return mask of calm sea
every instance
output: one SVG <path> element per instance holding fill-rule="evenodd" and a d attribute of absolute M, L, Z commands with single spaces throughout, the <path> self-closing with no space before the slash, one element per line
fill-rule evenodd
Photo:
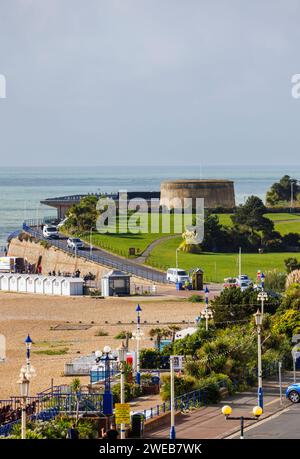
<path fill-rule="evenodd" d="M 13 231 L 21 227 L 24 218 L 38 218 L 57 214 L 55 210 L 40 204 L 40 200 L 50 197 L 89 192 L 107 192 L 123 190 L 137 190 L 158 191 L 161 181 L 165 179 L 186 178 L 221 178 L 235 180 L 236 203 L 241 203 L 249 195 L 254 194 L 264 198 L 267 189 L 284 174 L 288 174 L 296 178 L 300 178 L 300 166 L 219 166 L 212 166 L 140 167 L 117 167 L 69 168 L 0 168 L 0 191 L 1 195 L 0 210 L 0 244 L 5 243 L 7 236 Z"/>

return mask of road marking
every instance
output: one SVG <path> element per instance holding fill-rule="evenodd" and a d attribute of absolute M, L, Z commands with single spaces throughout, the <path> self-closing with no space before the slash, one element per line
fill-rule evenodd
<path fill-rule="evenodd" d="M 281 401 L 277 398 L 263 405 L 267 406 L 272 404 L 278 401 L 278 400 Z"/>
<path fill-rule="evenodd" d="M 244 429 L 244 432 L 246 432 L 269 421 L 276 418 L 282 414 L 290 410 L 291 408 L 291 406 L 277 412 L 270 416 L 249 426 Z M 236 433 L 230 436 L 226 437 L 226 439 L 231 439 L 235 438 L 239 436 L 239 433 L 236 432 Z"/>

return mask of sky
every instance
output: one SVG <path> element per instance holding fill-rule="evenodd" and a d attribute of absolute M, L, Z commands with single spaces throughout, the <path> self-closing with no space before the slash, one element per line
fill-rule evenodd
<path fill-rule="evenodd" d="M 300 4 L 298 0 L 163 0 L 0 0 L 0 73 L 6 79 L 6 98 L 0 98 L 0 166 L 113 165 L 258 164 L 300 164 L 300 99 L 292 98 L 292 75 L 300 73 Z"/>

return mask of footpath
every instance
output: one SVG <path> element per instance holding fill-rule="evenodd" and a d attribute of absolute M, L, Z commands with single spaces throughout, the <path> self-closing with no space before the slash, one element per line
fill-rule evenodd
<path fill-rule="evenodd" d="M 252 416 L 252 408 L 257 405 L 257 388 L 251 388 L 250 390 L 225 397 L 222 401 L 217 404 L 202 407 L 181 415 L 176 421 L 176 439 L 219 439 L 226 438 L 239 431 L 240 425 L 240 421 L 226 420 L 221 411 L 223 405 L 230 405 L 232 408 L 232 416 Z M 282 401 L 280 401 L 278 380 L 270 379 L 263 381 L 264 395 L 264 411 L 259 421 L 245 421 L 245 427 L 267 418 L 291 405 L 291 402 L 285 398 L 285 390 L 287 386 L 293 383 L 293 372 L 286 372 L 282 378 Z M 162 426 L 148 433 L 146 438 L 169 438 L 169 426 Z M 299 371 L 297 380 L 299 382 Z"/>

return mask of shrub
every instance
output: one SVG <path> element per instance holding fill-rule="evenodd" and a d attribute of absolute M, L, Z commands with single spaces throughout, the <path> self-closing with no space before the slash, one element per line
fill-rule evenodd
<path fill-rule="evenodd" d="M 300 284 L 300 269 L 296 269 L 296 270 L 291 271 L 288 275 L 286 279 L 286 288 L 288 288 L 294 284 Z"/>
<path fill-rule="evenodd" d="M 103 336 L 108 336 L 108 332 L 106 332 L 106 331 L 102 329 L 98 329 L 95 333 L 94 337 L 95 336 L 100 336 L 98 337 Z"/>
<path fill-rule="evenodd" d="M 132 332 L 126 331 L 127 330 L 123 330 L 119 332 L 114 338 L 117 339 L 128 339 L 126 338 L 131 339 L 132 337 Z"/>
<path fill-rule="evenodd" d="M 129 402 L 131 400 L 140 396 L 141 394 L 141 389 L 137 384 L 125 382 L 125 402 Z M 112 387 L 112 391 L 114 403 L 120 403 L 120 383 L 117 383 Z"/>
<path fill-rule="evenodd" d="M 274 270 L 267 271 L 265 274 L 265 288 L 277 292 L 282 292 L 285 290 L 286 276 L 287 278 L 286 273 L 283 273 L 276 269 L 272 269 Z"/>
<path fill-rule="evenodd" d="M 188 299 L 189 302 L 196 303 L 201 302 L 203 301 L 203 297 L 201 295 L 197 294 L 192 294 L 194 295 L 191 295 Z"/>
<path fill-rule="evenodd" d="M 152 349 L 142 349 L 140 353 L 141 368 L 148 369 L 154 369 L 159 368 L 160 362 L 160 354 L 158 350 Z"/>
<path fill-rule="evenodd" d="M 276 333 L 288 335 L 290 337 L 297 333 L 300 333 L 300 310 L 289 309 L 284 313 L 279 315 L 274 318 L 273 327 L 273 331 Z"/>

